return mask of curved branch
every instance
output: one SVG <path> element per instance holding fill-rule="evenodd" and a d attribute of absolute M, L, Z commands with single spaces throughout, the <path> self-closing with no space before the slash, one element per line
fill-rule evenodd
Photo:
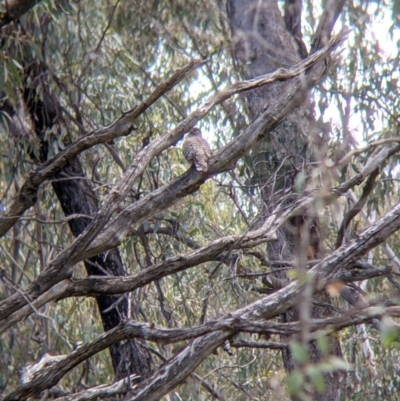
<path fill-rule="evenodd" d="M 172 329 L 156 328 L 151 324 L 130 321 L 122 323 L 117 327 L 97 337 L 93 342 L 83 345 L 69 355 L 57 362 L 35 373 L 33 379 L 2 399 L 5 401 L 17 400 L 37 395 L 42 391 L 54 385 L 67 373 L 82 362 L 97 353 L 116 343 L 127 339 L 140 337 L 144 339 L 161 343 L 174 343 L 210 334 L 193 342 L 176 355 L 173 359 L 181 359 L 187 349 L 197 342 L 202 343 L 207 338 L 212 338 L 216 348 L 222 344 L 222 338 L 228 339 L 238 332 L 280 334 L 288 335 L 299 334 L 301 330 L 301 322 L 280 323 L 268 322 L 259 319 L 256 306 L 259 302 L 256 302 L 222 319 L 191 328 L 181 329 Z M 377 307 L 356 308 L 341 316 L 313 320 L 309 326 L 316 339 L 318 330 L 324 330 L 330 333 L 350 326 L 368 322 L 381 317 L 383 313 L 389 316 L 400 317 L 400 307 L 395 306 L 384 309 Z M 144 399 L 142 391 L 149 383 L 143 382 L 138 385 L 142 390 L 133 390 L 136 399 Z M 240 315 L 242 310 L 248 310 L 252 316 L 252 320 Z M 166 386 L 165 378 L 162 374 L 158 376 L 158 381 L 163 381 Z M 283 348 L 284 344 L 274 344 L 273 348 Z M 196 353 L 195 361 L 204 354 Z M 165 372 L 165 365 L 160 370 Z M 152 395 L 149 399 L 156 400 Z"/>

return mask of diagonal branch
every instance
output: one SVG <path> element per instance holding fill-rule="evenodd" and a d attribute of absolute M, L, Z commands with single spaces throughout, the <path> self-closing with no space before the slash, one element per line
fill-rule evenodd
<path fill-rule="evenodd" d="M 336 244 L 336 248 L 339 248 L 342 244 L 345 232 L 351 221 L 362 209 L 365 205 L 371 192 L 375 186 L 376 179 L 379 174 L 379 169 L 375 169 L 369 177 L 363 189 L 362 194 L 360 198 L 355 204 L 351 210 L 346 213 L 343 220 L 339 230 L 337 239 Z"/>
<path fill-rule="evenodd" d="M 159 370 L 154 372 L 152 376 L 138 386 L 125 400 L 145 401 L 156 401 L 160 399 L 185 379 L 201 362 L 234 334 L 234 332 L 228 332 L 218 331 L 199 338 L 190 343 Z M 339 269 L 345 269 L 350 266 L 352 262 L 360 257 L 374 247 L 380 244 L 394 232 L 400 228 L 400 203 L 395 209 L 382 218 L 373 226 L 363 232 L 359 238 L 340 248 L 309 271 L 315 276 L 315 286 L 317 290 L 322 290 L 329 280 L 333 279 Z M 294 305 L 300 290 L 299 283 L 294 282 L 281 290 L 258 301 L 251 305 L 234 312 L 232 316 L 239 316 L 245 319 L 269 319 L 285 311 Z"/>
<path fill-rule="evenodd" d="M 234 312 L 218 322 L 213 322 L 191 329 L 181 329 L 174 332 L 174 341 L 180 341 L 197 336 L 202 336 L 191 343 L 181 351 L 150 378 L 138 386 L 134 393 L 136 400 L 158 400 L 188 376 L 198 364 L 225 341 L 234 335 L 237 330 L 266 330 L 266 324 L 259 319 L 269 319 L 279 314 L 293 306 L 301 289 L 299 282 L 294 282 L 279 291 Z M 390 212 L 348 244 L 337 250 L 310 270 L 314 278 L 315 291 L 321 291 L 329 281 L 335 280 L 340 269 L 346 270 L 356 260 L 371 249 L 381 243 L 400 227 L 400 203 Z M 46 371 L 31 382 L 21 387 L 14 392 L 5 397 L 4 401 L 19 399 L 38 392 L 55 384 L 63 375 L 93 354 L 107 347 L 114 341 L 121 341 L 128 335 L 126 329 L 132 335 L 143 336 L 148 339 L 166 341 L 170 338 L 167 330 L 157 333 L 156 337 L 150 326 L 139 323 L 129 323 L 118 327 L 100 336 L 94 342 L 80 348 L 66 358 L 57 365 L 56 373 L 50 374 Z M 352 318 L 352 324 L 358 324 L 367 321 L 382 314 L 382 309 L 368 309 L 368 316 L 363 320 L 358 311 L 356 317 Z M 400 311 L 398 307 L 384 309 L 389 315 L 398 316 Z M 275 327 L 273 323 L 268 322 L 269 330 L 276 332 L 281 330 L 281 322 Z M 296 329 L 292 323 L 286 328 L 286 333 L 295 333 Z M 344 322 L 339 320 L 335 329 L 346 327 Z M 323 323 L 319 323 L 315 329 L 320 329 Z"/>
<path fill-rule="evenodd" d="M 256 302 L 217 321 L 212 321 L 196 327 L 180 329 L 172 329 L 158 328 L 151 324 L 134 321 L 123 322 L 119 326 L 100 335 L 92 342 L 84 345 L 51 366 L 37 372 L 31 381 L 23 385 L 2 399 L 6 401 L 24 399 L 29 396 L 35 396 L 45 389 L 55 385 L 63 376 L 85 360 L 115 343 L 131 338 L 140 338 L 161 343 L 175 343 L 203 336 L 208 333 L 214 338 L 218 333 L 228 338 L 238 332 L 295 335 L 299 335 L 301 330 L 301 322 L 291 322 L 287 323 L 275 322 L 268 322 L 261 320 L 258 312 L 254 313 Z M 311 332 L 316 334 L 312 337 L 317 338 L 317 331 L 322 330 L 331 333 L 347 327 L 371 321 L 382 316 L 383 312 L 382 307 L 372 307 L 356 308 L 341 316 L 313 320 L 310 325 Z M 394 306 L 385 309 L 384 315 L 400 317 L 400 307 Z M 244 310 L 249 311 L 252 316 L 240 315 Z M 141 383 L 137 387 L 143 387 L 146 383 Z M 270 317 L 278 315 L 272 312 Z M 204 337 L 194 341 L 203 341 Z M 277 348 L 283 348 L 280 343 Z M 181 351 L 173 359 L 180 355 Z"/>
<path fill-rule="evenodd" d="M 57 257 L 38 278 L 38 279 L 27 288 L 25 292 L 25 297 L 19 294 L 12 296 L 0 303 L 0 319 L 7 317 L 27 303 L 26 297 L 34 299 L 41 295 L 58 282 L 70 276 L 67 267 L 72 266 L 72 261 L 69 265 L 63 255 L 68 249 L 60 253 Z M 267 219 L 264 225 L 264 237 L 257 240 L 265 241 L 267 237 L 272 235 L 287 219 L 313 204 L 317 201 L 321 201 L 320 192 L 316 191 L 309 196 L 296 201 L 287 208 L 282 210 L 277 209 L 271 218 Z M 393 154 L 398 149 L 395 147 L 391 149 L 383 149 L 372 161 L 367 163 L 362 171 L 354 177 L 333 190 L 330 194 L 326 195 L 322 198 L 322 203 L 328 203 L 332 202 L 345 193 L 355 185 L 359 184 L 373 171 L 385 160 L 384 155 L 388 156 Z M 175 185 L 174 181 L 157 191 L 158 201 L 165 208 L 168 197 L 172 197 L 172 202 L 177 195 L 171 186 Z M 156 213 L 156 206 L 152 202 L 154 193 L 143 198 L 145 202 L 139 201 L 132 206 L 141 205 L 139 208 L 145 208 L 148 213 Z M 121 237 L 116 235 L 108 239 L 102 251 L 109 249 L 117 245 Z M 176 180 L 179 181 L 188 174 L 199 178 L 199 172 L 191 170 Z M 59 266 L 64 268 L 63 275 L 58 276 L 58 270 Z M 130 222 L 127 213 L 123 222 L 124 226 Z M 90 251 L 87 251 L 80 256 L 85 259 Z M 218 241 L 225 241 L 230 239 L 224 238 Z M 214 241 L 210 246 L 216 246 Z M 114 234 L 119 232 L 114 230 Z M 188 184 L 185 180 L 184 185 Z"/>

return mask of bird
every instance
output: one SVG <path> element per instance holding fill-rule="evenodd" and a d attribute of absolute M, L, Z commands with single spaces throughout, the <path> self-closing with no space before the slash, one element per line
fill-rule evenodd
<path fill-rule="evenodd" d="M 186 160 L 191 163 L 195 165 L 196 170 L 206 172 L 208 169 L 208 161 L 211 155 L 210 147 L 207 141 L 202 136 L 201 130 L 197 127 L 195 127 L 190 130 L 185 139 L 182 148 L 183 154 Z"/>

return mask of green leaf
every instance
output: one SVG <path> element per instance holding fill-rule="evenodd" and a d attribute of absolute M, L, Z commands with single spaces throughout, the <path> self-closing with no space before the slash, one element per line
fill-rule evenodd
<path fill-rule="evenodd" d="M 340 358 L 333 356 L 328 359 L 328 363 L 330 363 L 333 368 L 333 370 L 339 369 L 344 370 L 348 370 L 349 366 L 347 362 Z"/>
<path fill-rule="evenodd" d="M 380 332 L 381 340 L 384 346 L 387 347 L 391 346 L 393 342 L 395 342 L 398 338 L 398 334 L 397 330 L 393 327 L 392 322 L 391 320 L 385 317 L 381 320 L 381 328 Z"/>
<path fill-rule="evenodd" d="M 317 392 L 321 394 L 324 392 L 325 388 L 325 382 L 323 374 L 319 367 L 315 365 L 312 365 L 307 368 L 306 373 L 310 379 L 310 380 L 317 391 Z"/>
<path fill-rule="evenodd" d="M 37 58 L 41 61 L 43 61 L 43 59 L 42 52 L 40 48 L 36 43 L 32 42 L 30 43 L 30 47 Z"/>
<path fill-rule="evenodd" d="M 22 81 L 19 73 L 15 63 L 14 64 L 14 60 L 10 60 L 8 63 L 8 69 L 11 75 L 14 80 L 14 84 L 15 83 L 20 87 L 22 87 Z"/>
<path fill-rule="evenodd" d="M 302 372 L 298 370 L 293 370 L 287 377 L 287 382 L 288 390 L 290 394 L 295 394 L 299 393 L 304 383 L 304 376 Z"/>
<path fill-rule="evenodd" d="M 296 362 L 302 364 L 306 363 L 309 359 L 308 351 L 304 345 L 294 342 L 289 345 L 291 353 L 293 357 Z"/>
<path fill-rule="evenodd" d="M 321 334 L 317 337 L 317 346 L 319 350 L 323 355 L 327 355 L 329 352 L 329 343 L 327 335 Z"/>

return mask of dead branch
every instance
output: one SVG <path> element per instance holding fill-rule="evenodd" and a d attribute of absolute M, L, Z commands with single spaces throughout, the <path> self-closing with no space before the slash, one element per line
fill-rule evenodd
<path fill-rule="evenodd" d="M 130 377 L 118 381 L 110 385 L 101 385 L 87 389 L 83 391 L 77 393 L 62 397 L 56 398 L 55 401 L 88 401 L 96 399 L 110 397 L 126 393 L 127 389 L 130 389 L 134 387 L 133 383 L 140 377 L 136 375 L 131 375 Z"/>
<path fill-rule="evenodd" d="M 178 185 L 184 188 L 190 185 L 187 181 L 187 176 L 192 176 L 193 181 L 200 180 L 205 173 L 199 173 L 191 169 L 177 179 L 135 203 L 120 214 L 107 228 L 106 234 L 99 235 L 94 244 L 85 249 L 83 245 L 79 244 L 80 237 L 72 245 L 57 256 L 35 282 L 30 285 L 25 292 L 25 297 L 17 293 L 0 303 L 0 319 L 3 319 L 19 309 L 26 303 L 26 296 L 35 299 L 56 283 L 68 278 L 70 274 L 69 268 L 80 259 L 76 255 L 76 261 L 68 259 L 66 255 L 70 252 L 73 256 L 73 248 L 74 244 L 82 249 L 82 253 L 75 251 L 80 258 L 84 259 L 119 245 L 123 237 L 118 233 L 122 230 L 126 231 L 128 224 L 145 215 L 147 219 L 150 213 L 154 215 L 160 209 L 165 208 L 168 201 L 174 202 L 178 193 L 185 191 L 174 189 Z M 276 230 L 289 218 L 296 215 L 302 210 L 308 207 L 321 198 L 321 191 L 315 191 L 311 195 L 295 202 L 282 211 L 278 208 L 276 212 L 266 220 L 262 233 L 262 238 L 252 238 L 264 242 L 267 238 L 271 239 Z M 327 204 L 334 201 L 354 186 L 359 184 L 367 177 L 366 173 L 374 171 L 384 159 L 380 155 L 386 155 L 393 154 L 393 149 L 380 151 L 378 157 L 373 157 L 359 174 L 337 187 L 330 193 L 322 197 L 323 202 Z M 101 243 L 100 247 L 93 249 L 97 242 Z M 258 244 L 254 241 L 248 247 Z M 63 276 L 59 275 L 59 271 L 63 271 Z M 261 234 L 252 233 L 257 236 Z"/>
<path fill-rule="evenodd" d="M 274 342 L 257 342 L 253 341 L 237 340 L 234 339 L 230 341 L 230 346 L 234 348 L 243 348 L 241 347 L 250 348 L 272 349 L 274 349 L 279 350 L 287 348 L 287 344 Z"/>
<path fill-rule="evenodd" d="M 338 233 L 336 244 L 336 248 L 340 247 L 342 244 L 345 232 L 351 221 L 362 209 L 365 205 L 367 201 L 370 194 L 375 186 L 376 179 L 379 174 L 379 169 L 375 169 L 369 177 L 363 189 L 362 194 L 360 198 L 355 204 L 351 210 L 346 213 L 344 217 Z"/>

